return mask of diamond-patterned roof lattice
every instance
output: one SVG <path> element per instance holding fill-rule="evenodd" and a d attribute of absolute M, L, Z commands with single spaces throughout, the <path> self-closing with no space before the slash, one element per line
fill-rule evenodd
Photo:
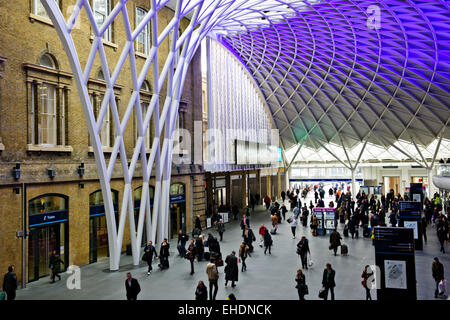
<path fill-rule="evenodd" d="M 350 149 L 365 140 L 371 144 L 387 147 L 401 140 L 428 146 L 438 137 L 450 139 L 449 123 L 450 95 L 450 1 L 410 0 L 326 0 L 320 1 L 302 1 L 302 6 L 296 5 L 296 12 L 269 24 L 258 25 L 251 22 L 240 31 L 224 27 L 228 31 L 219 37 L 220 42 L 237 56 L 257 81 L 280 133 L 282 145 L 286 149 L 305 141 L 305 146 L 319 149 L 321 143 L 342 145 Z"/>

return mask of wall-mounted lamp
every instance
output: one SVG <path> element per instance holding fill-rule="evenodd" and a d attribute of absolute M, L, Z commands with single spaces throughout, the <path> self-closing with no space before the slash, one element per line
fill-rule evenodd
<path fill-rule="evenodd" d="M 11 173 L 14 179 L 16 180 L 20 179 L 21 174 L 20 167 L 20 163 L 17 162 L 15 166 L 11 171 Z"/>
<path fill-rule="evenodd" d="M 20 194 L 20 187 L 14 187 L 13 190 L 15 194 Z"/>
<path fill-rule="evenodd" d="M 47 168 L 47 175 L 52 179 L 56 176 L 56 172 L 55 169 L 49 168 Z"/>
<path fill-rule="evenodd" d="M 83 161 L 80 165 L 79 167 L 78 165 L 77 172 L 81 179 L 83 177 L 85 172 L 84 164 Z"/>
<path fill-rule="evenodd" d="M 84 189 L 84 183 L 79 183 L 79 187 L 80 189 Z"/>

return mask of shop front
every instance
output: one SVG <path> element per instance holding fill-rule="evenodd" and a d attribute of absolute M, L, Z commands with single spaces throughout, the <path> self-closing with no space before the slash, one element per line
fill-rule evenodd
<path fill-rule="evenodd" d="M 89 263 L 94 263 L 103 258 L 109 257 L 108 234 L 103 197 L 101 189 L 90 194 L 89 198 L 90 232 L 89 240 L 90 244 L 89 259 Z M 115 214 L 116 222 L 118 221 L 118 191 L 112 189 L 112 195 Z"/>
<path fill-rule="evenodd" d="M 55 194 L 47 194 L 35 198 L 29 201 L 29 216 L 28 223 L 29 227 L 28 250 L 28 281 L 31 282 L 50 274 L 49 263 L 50 256 L 54 249 L 61 259 L 64 263 L 61 267 L 62 272 L 67 268 L 69 255 L 68 252 L 68 197 L 63 195 Z"/>
<path fill-rule="evenodd" d="M 186 232 L 186 200 L 185 185 L 181 183 L 173 183 L 170 188 L 170 225 L 169 227 L 171 238 L 177 237 L 180 229 L 184 231 L 182 232 Z"/>

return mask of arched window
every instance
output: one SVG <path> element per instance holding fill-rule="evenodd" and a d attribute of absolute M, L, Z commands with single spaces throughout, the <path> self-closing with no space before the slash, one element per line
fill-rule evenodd
<path fill-rule="evenodd" d="M 136 51 L 143 54 L 148 55 L 150 52 L 150 23 L 147 23 L 140 34 L 139 35 L 136 41 Z M 141 23 L 148 12 L 144 9 L 139 7 L 136 7 L 136 27 Z"/>
<path fill-rule="evenodd" d="M 33 13 L 36 15 L 49 19 L 49 16 L 48 16 L 46 11 L 40 0 L 33 0 Z M 59 7 L 59 0 L 55 0 L 56 3 Z"/>
<path fill-rule="evenodd" d="M 50 55 L 46 53 L 47 54 L 43 54 L 40 59 L 40 65 L 46 67 L 53 69 L 57 69 L 57 67 L 54 59 Z"/>
<path fill-rule="evenodd" d="M 105 81 L 105 77 L 103 72 L 104 71 L 100 69 L 97 75 L 97 79 L 100 80 Z"/>

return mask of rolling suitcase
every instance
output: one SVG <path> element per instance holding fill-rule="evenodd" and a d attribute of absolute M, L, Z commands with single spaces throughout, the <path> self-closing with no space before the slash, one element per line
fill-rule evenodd
<path fill-rule="evenodd" d="M 272 228 L 270 232 L 270 234 L 276 234 L 277 230 L 277 228 Z"/>
<path fill-rule="evenodd" d="M 348 246 L 346 244 L 342 244 L 341 247 L 341 255 L 348 255 Z"/>

